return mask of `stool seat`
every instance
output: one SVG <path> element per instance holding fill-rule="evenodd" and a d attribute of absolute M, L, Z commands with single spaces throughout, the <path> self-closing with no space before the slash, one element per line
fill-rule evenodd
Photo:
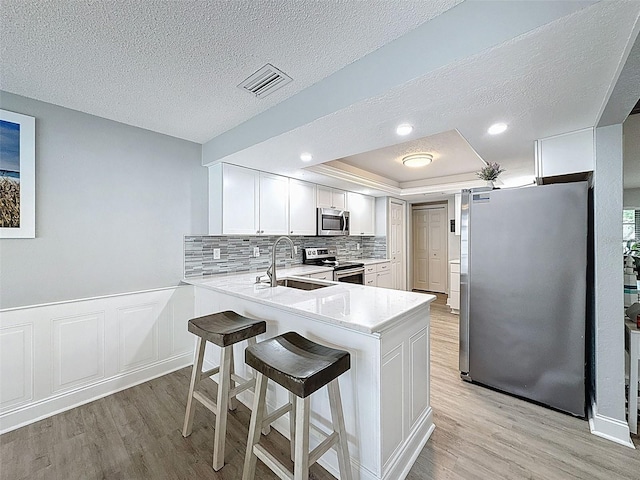
<path fill-rule="evenodd" d="M 350 369 L 350 354 L 345 351 L 323 346 L 305 338 L 294 332 L 288 332 L 248 347 L 245 351 L 245 363 L 282 386 L 295 395 L 301 398 L 305 398 Z"/>
<path fill-rule="evenodd" d="M 225 347 L 256 336 L 266 332 L 266 322 L 263 320 L 256 320 L 245 317 L 233 311 L 225 311 L 191 319 L 188 323 L 188 331 L 204 339 L 221 347 Z"/>

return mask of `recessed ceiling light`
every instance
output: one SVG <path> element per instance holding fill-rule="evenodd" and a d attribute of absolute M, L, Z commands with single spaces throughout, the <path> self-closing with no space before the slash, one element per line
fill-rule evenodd
<path fill-rule="evenodd" d="M 405 136 L 411 133 L 413 129 L 413 126 L 409 124 L 405 123 L 400 125 L 399 125 L 396 130 L 397 135 Z"/>
<path fill-rule="evenodd" d="M 492 125 L 491 125 L 487 131 L 490 135 L 495 135 L 500 134 L 506 131 L 508 126 L 504 123 L 497 123 Z"/>
<path fill-rule="evenodd" d="M 409 155 L 403 158 L 402 161 L 405 166 L 414 168 L 419 167 L 425 166 L 431 163 L 433 159 L 433 155 L 425 153 L 420 153 L 416 154 Z"/>
<path fill-rule="evenodd" d="M 300 155 L 300 159 L 304 162 L 308 162 L 312 160 L 313 156 L 309 153 L 305 152 Z"/>

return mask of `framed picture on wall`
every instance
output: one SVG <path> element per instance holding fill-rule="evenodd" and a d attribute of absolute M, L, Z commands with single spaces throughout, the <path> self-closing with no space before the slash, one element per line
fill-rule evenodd
<path fill-rule="evenodd" d="M 17 113 L 0 110 L 0 238 L 35 238 L 35 118 Z"/>

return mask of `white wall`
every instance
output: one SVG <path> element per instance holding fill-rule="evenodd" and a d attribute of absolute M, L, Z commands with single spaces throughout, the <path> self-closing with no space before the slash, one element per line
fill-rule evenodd
<path fill-rule="evenodd" d="M 594 177 L 594 190 L 595 314 L 594 342 L 595 350 L 595 402 L 592 406 L 592 420 L 594 433 L 622 442 L 630 442 L 625 413 L 624 342 L 623 303 L 623 281 L 620 245 L 622 205 L 622 124 L 596 128 L 596 157 Z"/>
<path fill-rule="evenodd" d="M 2 266 L 0 285 L 0 308 L 23 306 L 177 285 L 182 277 L 183 255 L 183 235 L 207 232 L 207 171 L 201 164 L 201 145 L 0 91 L 0 108 L 36 117 L 36 239 L 0 239 L 0 262 Z"/>

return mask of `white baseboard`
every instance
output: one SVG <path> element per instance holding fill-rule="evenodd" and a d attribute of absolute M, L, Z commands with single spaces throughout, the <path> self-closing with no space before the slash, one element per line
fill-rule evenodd
<path fill-rule="evenodd" d="M 29 424 L 88 403 L 183 368 L 193 363 L 193 355 L 189 353 L 172 358 L 123 374 L 55 396 L 3 413 L 0 417 L 0 435 Z"/>
<path fill-rule="evenodd" d="M 631 441 L 628 423 L 609 417 L 599 414 L 597 408 L 597 404 L 592 400 L 590 408 L 588 412 L 590 430 L 592 434 L 631 448 L 636 449 L 632 441 Z"/>

